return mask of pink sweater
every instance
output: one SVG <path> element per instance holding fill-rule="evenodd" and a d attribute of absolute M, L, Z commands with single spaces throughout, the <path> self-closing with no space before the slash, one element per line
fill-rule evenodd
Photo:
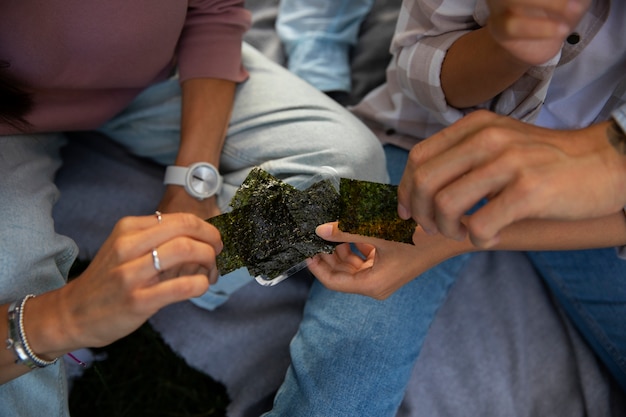
<path fill-rule="evenodd" d="M 154 83 L 166 79 L 177 64 L 181 80 L 202 77 L 227 79 L 238 82 L 246 80 L 247 74 L 241 63 L 241 44 L 243 35 L 250 25 L 250 13 L 243 8 L 243 0 L 71 0 L 10 0 L 0 2 L 0 59 L 10 62 L 10 71 L 34 91 L 35 108 L 27 117 L 36 132 L 71 130 L 84 130 L 96 128 L 123 109 L 144 89 Z M 0 135 L 15 133 L 11 127 L 0 124 Z"/>

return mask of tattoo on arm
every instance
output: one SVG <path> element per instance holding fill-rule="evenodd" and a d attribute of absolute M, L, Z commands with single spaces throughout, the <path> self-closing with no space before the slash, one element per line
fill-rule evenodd
<path fill-rule="evenodd" d="M 607 137 L 610 144 L 622 155 L 626 155 L 626 134 L 615 121 L 612 121 L 607 129 Z"/>

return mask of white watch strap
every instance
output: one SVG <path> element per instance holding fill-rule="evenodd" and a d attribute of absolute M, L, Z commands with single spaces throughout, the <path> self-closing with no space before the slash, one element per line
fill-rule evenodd
<path fill-rule="evenodd" d="M 167 166 L 163 183 L 167 185 L 168 184 L 178 185 L 185 186 L 185 180 L 186 174 L 188 170 L 188 167 L 174 166 Z"/>

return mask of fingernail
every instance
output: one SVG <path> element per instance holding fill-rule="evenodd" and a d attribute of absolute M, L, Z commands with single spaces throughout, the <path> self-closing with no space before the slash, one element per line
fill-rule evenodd
<path fill-rule="evenodd" d="M 316 233 L 319 237 L 323 238 L 332 237 L 333 227 L 331 224 L 321 224 L 323 225 L 319 225 L 316 229 Z"/>

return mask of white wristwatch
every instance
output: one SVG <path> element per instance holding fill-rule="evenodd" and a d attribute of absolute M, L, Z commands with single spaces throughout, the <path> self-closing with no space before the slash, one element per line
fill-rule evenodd
<path fill-rule="evenodd" d="M 220 191 L 222 184 L 222 178 L 216 167 L 209 163 L 205 162 L 198 162 L 187 167 L 177 166 L 168 166 L 165 173 L 164 184 L 169 185 L 178 185 L 183 186 L 190 195 L 199 200 L 203 200 L 212 196 Z"/>

